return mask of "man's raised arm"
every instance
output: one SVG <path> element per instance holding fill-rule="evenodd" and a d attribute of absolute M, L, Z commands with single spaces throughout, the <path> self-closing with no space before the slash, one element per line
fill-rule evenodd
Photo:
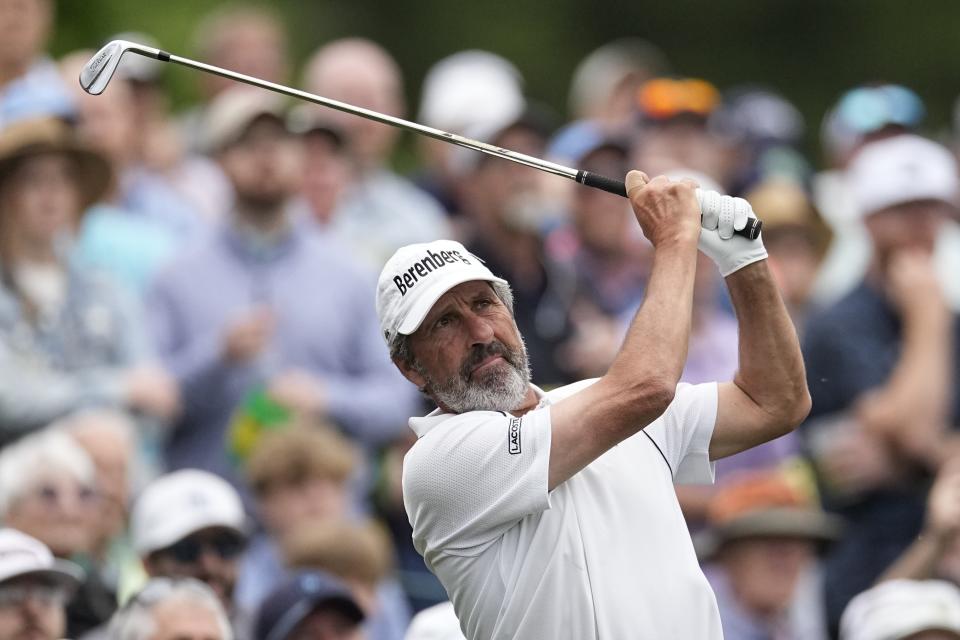
<path fill-rule="evenodd" d="M 551 444 L 548 485 L 551 490 L 572 476 L 613 446 L 641 430 L 662 414 L 672 401 L 686 359 L 691 323 L 693 290 L 700 230 L 700 213 L 692 183 L 657 178 L 644 186 L 647 178 L 638 172 L 630 172 L 626 182 L 632 207 L 646 237 L 654 246 L 653 267 L 643 303 L 631 325 L 622 347 L 607 374 L 596 383 L 551 407 Z"/>
<path fill-rule="evenodd" d="M 705 233 L 701 237 L 700 248 L 716 262 L 725 278 L 739 326 L 739 365 L 734 381 L 719 384 L 718 413 L 710 448 L 710 459 L 726 457 L 790 432 L 800 424 L 810 410 L 811 402 L 806 383 L 804 365 L 796 332 L 767 265 L 766 252 L 759 240 L 751 242 L 740 237 Z"/>

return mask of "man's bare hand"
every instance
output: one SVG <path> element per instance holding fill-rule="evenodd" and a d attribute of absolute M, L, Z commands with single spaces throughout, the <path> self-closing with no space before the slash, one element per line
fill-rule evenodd
<path fill-rule="evenodd" d="M 273 313 L 268 308 L 258 307 L 236 320 L 229 326 L 224 337 L 224 358 L 230 362 L 237 364 L 247 362 L 259 355 L 268 343 L 275 324 Z"/>
<path fill-rule="evenodd" d="M 888 293 L 892 302 L 907 317 L 921 313 L 928 314 L 933 313 L 945 316 L 949 313 L 942 290 L 939 284 L 931 257 L 924 252 L 916 251 L 902 251 L 893 256 L 887 268 Z"/>
<path fill-rule="evenodd" d="M 960 457 L 955 457 L 944 463 L 931 489 L 928 499 L 927 520 L 926 527 L 927 531 L 941 541 L 945 542 L 954 539 L 960 530 Z"/>
<path fill-rule="evenodd" d="M 627 174 L 626 181 L 627 192 L 637 220 L 645 236 L 656 249 L 663 245 L 676 244 L 683 246 L 696 245 L 700 234 L 700 209 L 695 195 L 696 183 L 691 180 L 672 181 L 661 175 L 649 181 L 646 175 L 638 171 L 632 171 Z"/>
<path fill-rule="evenodd" d="M 180 412 L 180 399 L 178 386 L 173 378 L 162 368 L 152 365 L 145 365 L 132 369 L 126 376 L 125 381 L 126 401 L 131 408 L 159 418 L 163 420 L 171 420 Z"/>

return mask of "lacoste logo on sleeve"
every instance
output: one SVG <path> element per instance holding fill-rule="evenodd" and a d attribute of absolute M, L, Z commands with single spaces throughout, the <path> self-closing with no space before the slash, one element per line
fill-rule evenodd
<path fill-rule="evenodd" d="M 508 453 L 512 455 L 519 454 L 521 453 L 521 440 L 520 436 L 521 418 L 513 417 L 509 420 L 508 435 Z"/>

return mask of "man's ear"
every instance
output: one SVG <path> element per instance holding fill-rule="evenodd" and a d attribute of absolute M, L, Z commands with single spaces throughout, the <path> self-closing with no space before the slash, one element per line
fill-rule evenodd
<path fill-rule="evenodd" d="M 406 379 L 413 383 L 418 389 L 422 389 L 425 387 L 427 380 L 413 367 L 406 361 L 395 358 L 393 360 L 394 363 Z"/>

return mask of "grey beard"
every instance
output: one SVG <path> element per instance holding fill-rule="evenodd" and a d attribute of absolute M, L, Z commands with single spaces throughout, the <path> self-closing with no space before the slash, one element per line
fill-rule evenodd
<path fill-rule="evenodd" d="M 474 349 L 463 364 L 458 374 L 445 381 L 436 381 L 424 370 L 418 362 L 414 362 L 414 368 L 427 380 L 423 391 L 452 412 L 459 414 L 478 410 L 507 412 L 519 408 L 526 398 L 531 376 L 526 348 L 522 341 L 519 349 L 512 350 L 497 341 Z M 470 380 L 470 369 L 490 355 L 501 355 L 506 361 L 480 375 L 478 379 Z"/>

